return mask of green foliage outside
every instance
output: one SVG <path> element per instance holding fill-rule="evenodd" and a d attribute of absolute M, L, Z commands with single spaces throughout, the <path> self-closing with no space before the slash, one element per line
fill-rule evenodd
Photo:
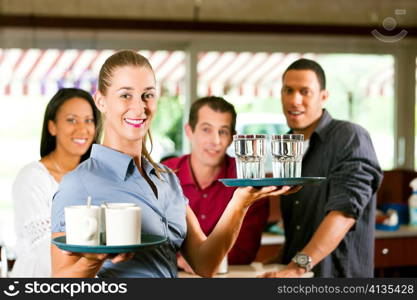
<path fill-rule="evenodd" d="M 182 132 L 183 128 L 182 123 L 183 113 L 183 104 L 181 104 L 179 96 L 161 96 L 158 101 L 158 110 L 156 115 L 153 121 L 152 128 L 152 132 L 156 139 L 161 139 L 168 138 L 175 143 L 175 151 L 180 151 L 182 147 Z"/>

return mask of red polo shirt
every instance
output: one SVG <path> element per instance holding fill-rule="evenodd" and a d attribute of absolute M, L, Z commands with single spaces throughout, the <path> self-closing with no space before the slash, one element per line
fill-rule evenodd
<path fill-rule="evenodd" d="M 231 199 L 235 188 L 225 186 L 216 179 L 225 178 L 236 178 L 236 170 L 235 159 L 226 155 L 222 168 L 214 181 L 206 189 L 201 189 L 195 182 L 193 174 L 190 165 L 190 155 L 185 155 L 180 157 L 167 160 L 162 162 L 167 166 L 173 170 L 177 175 L 179 179 L 185 195 L 189 200 L 189 205 L 197 217 L 203 231 L 207 236 L 211 233 L 224 211 L 228 203 Z M 260 246 L 261 235 L 266 225 L 269 213 L 269 202 L 267 198 L 258 201 L 250 207 L 245 217 L 238 237 L 233 247 L 228 255 L 228 260 L 229 264 L 248 264 L 254 261 L 258 250 Z"/>

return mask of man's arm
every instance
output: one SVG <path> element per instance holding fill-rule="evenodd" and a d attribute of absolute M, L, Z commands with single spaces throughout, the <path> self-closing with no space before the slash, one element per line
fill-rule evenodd
<path fill-rule="evenodd" d="M 300 252 L 307 254 L 312 258 L 312 267 L 318 263 L 335 249 L 348 232 L 355 222 L 354 218 L 347 216 L 343 213 L 338 211 L 330 211 L 320 224 L 309 243 Z M 283 271 L 266 273 L 261 277 L 299 277 L 306 271 L 293 262 L 290 262 Z"/>
<path fill-rule="evenodd" d="M 320 262 L 323 258 L 331 253 L 338 245 L 355 223 L 355 221 L 360 219 L 365 208 L 369 205 L 374 205 L 372 196 L 376 191 L 381 181 L 382 175 L 374 149 L 369 134 L 362 127 L 349 123 L 345 123 L 339 130 L 337 144 L 333 145 L 333 149 L 337 149 L 335 157 L 328 175 L 328 190 L 327 201 L 324 207 L 324 211 L 328 213 L 323 219 L 309 242 L 301 251 L 312 257 L 312 264 L 314 265 Z M 284 271 L 273 275 L 285 277 L 296 276 L 305 271 L 291 262 Z M 293 272 L 297 269 L 301 269 L 297 272 Z M 272 274 L 264 274 L 268 276 Z"/>

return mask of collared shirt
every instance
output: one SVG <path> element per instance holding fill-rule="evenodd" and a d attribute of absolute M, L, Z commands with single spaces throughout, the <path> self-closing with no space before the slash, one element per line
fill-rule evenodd
<path fill-rule="evenodd" d="M 326 181 L 318 185 L 306 185 L 297 193 L 281 197 L 281 206 L 284 223 L 286 240 L 284 250 L 283 263 L 289 263 L 294 255 L 305 247 L 328 212 L 333 211 L 339 211 L 356 219 L 355 224 L 334 251 L 312 269 L 316 277 L 373 277 L 374 267 L 374 239 L 376 192 L 382 179 L 382 173 L 368 132 L 358 125 L 344 121 L 334 120 L 327 111 L 323 109 L 323 114 L 315 130 L 310 139 L 310 144 L 302 162 L 302 176 L 318 176 L 327 177 Z"/>
<path fill-rule="evenodd" d="M 235 188 L 225 186 L 217 179 L 224 178 L 237 178 L 236 170 L 235 159 L 226 155 L 224 162 L 220 170 L 215 179 L 208 187 L 201 189 L 195 181 L 191 168 L 190 159 L 190 155 L 186 155 L 168 160 L 163 163 L 171 168 L 177 175 L 179 179 L 185 195 L 189 200 L 189 205 L 196 215 L 204 234 L 209 235 L 214 228 L 232 197 L 235 190 Z M 228 260 L 229 264 L 249 264 L 255 259 L 260 243 L 262 232 L 266 225 L 269 213 L 269 204 L 268 199 L 262 199 L 251 206 L 248 211 L 245 217 L 238 237 L 233 247 L 228 254 Z"/>
<path fill-rule="evenodd" d="M 141 208 L 141 226 L 142 234 L 151 234 L 169 237 L 168 241 L 158 247 L 138 252 L 133 259 L 125 262 L 114 264 L 107 260 L 98 273 L 99 277 L 177 277 L 176 254 L 186 236 L 186 208 L 188 201 L 183 194 L 177 178 L 172 172 L 161 173 L 162 179 L 158 178 L 154 168 L 144 157 L 141 162 L 144 170 L 157 189 L 157 197 L 148 183 L 142 176 L 135 165 L 132 157 L 107 147 L 95 144 L 92 149 L 91 157 L 82 163 L 73 171 L 67 174 L 63 179 L 53 200 L 52 209 L 52 232 L 65 232 L 65 226 L 64 207 L 72 205 L 85 205 L 87 196 L 92 196 L 92 205 L 99 205 L 105 202 L 134 202 Z"/>

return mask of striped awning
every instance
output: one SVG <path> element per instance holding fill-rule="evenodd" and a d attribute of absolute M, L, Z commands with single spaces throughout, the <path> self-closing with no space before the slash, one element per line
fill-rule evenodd
<path fill-rule="evenodd" d="M 75 87 L 82 88 L 93 93 L 97 87 L 97 79 L 100 68 L 104 62 L 115 51 L 111 50 L 65 50 L 49 49 L 45 50 L 37 49 L 0 49 L 0 94 L 11 95 L 47 95 L 54 94 L 56 90 L 62 87 Z M 177 95 L 181 93 L 181 85 L 184 78 L 185 70 L 185 55 L 183 51 L 139 51 L 145 56 L 149 58 L 155 70 L 159 86 L 162 91 Z"/>
<path fill-rule="evenodd" d="M 104 60 L 112 54 L 115 50 L 79 50 L 71 49 L 67 50 L 49 49 L 0 49 L 0 95 L 53 95 L 60 87 L 77 87 L 82 88 L 93 93 L 97 87 L 97 77 Z M 197 66 L 198 78 L 198 95 L 221 95 L 255 97 L 272 97 L 277 98 L 280 94 L 282 73 L 289 64 L 300 57 L 310 58 L 320 60 L 320 56 L 315 54 L 251 52 L 221 52 L 212 51 L 199 53 Z M 173 95 L 179 95 L 184 94 L 185 65 L 185 51 L 153 51 L 143 50 L 139 52 L 149 59 L 156 73 L 158 88 L 162 94 Z M 385 68 L 361 79 L 360 86 L 365 90 L 367 95 L 382 95 L 386 93 L 387 86 L 392 86 L 393 76 L 393 68 Z"/>
<path fill-rule="evenodd" d="M 306 54 L 304 55 L 296 53 L 287 54 L 283 53 L 249 52 L 208 52 L 206 53 L 200 53 L 198 62 L 199 94 L 234 95 L 241 96 L 245 95 L 250 96 L 278 97 L 280 95 L 281 83 L 281 77 L 286 67 L 295 60 L 301 57 L 315 58 L 315 54 Z"/>

